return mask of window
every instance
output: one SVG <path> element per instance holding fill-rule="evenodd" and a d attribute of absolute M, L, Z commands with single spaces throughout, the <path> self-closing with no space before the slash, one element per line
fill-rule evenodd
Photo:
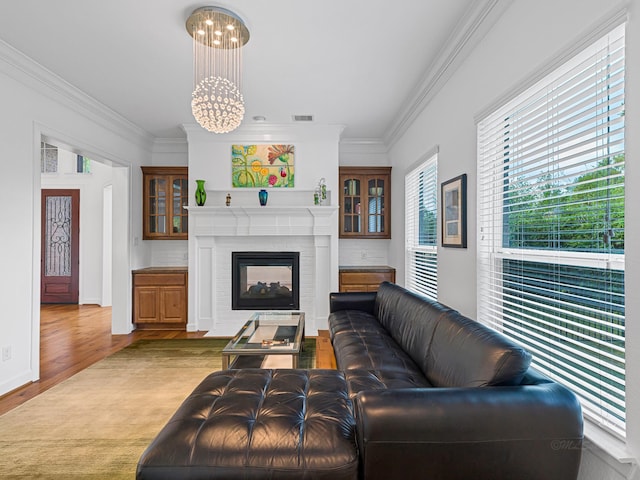
<path fill-rule="evenodd" d="M 79 173 L 91 173 L 90 168 L 91 160 L 88 158 L 81 155 L 77 155 L 76 168 L 76 172 Z"/>
<path fill-rule="evenodd" d="M 438 195 L 437 180 L 437 155 L 434 155 L 405 176 L 405 208 L 406 212 L 405 225 L 406 250 L 405 254 L 406 272 L 405 284 L 408 289 L 433 299 L 437 301 L 437 199 Z"/>
<path fill-rule="evenodd" d="M 624 26 L 622 25 L 478 124 L 478 315 L 480 320 L 504 332 L 533 352 L 533 366 L 573 389 L 580 398 L 586 416 L 619 436 L 625 436 L 624 172 L 625 168 L 624 133 Z"/>
<path fill-rule="evenodd" d="M 48 144 L 44 142 L 41 142 L 41 173 L 57 173 L 58 167 L 58 147 Z"/>

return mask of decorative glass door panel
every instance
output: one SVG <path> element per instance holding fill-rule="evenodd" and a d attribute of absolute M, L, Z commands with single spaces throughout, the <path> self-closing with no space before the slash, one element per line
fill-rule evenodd
<path fill-rule="evenodd" d="M 44 276 L 69 276 L 71 272 L 71 246 L 72 234 L 71 230 L 72 210 L 71 196 L 50 196 L 46 198 L 45 221 L 45 257 L 44 261 L 45 269 Z"/>

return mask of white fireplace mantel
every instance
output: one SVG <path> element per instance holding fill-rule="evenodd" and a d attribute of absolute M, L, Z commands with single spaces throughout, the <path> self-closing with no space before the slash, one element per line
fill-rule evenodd
<path fill-rule="evenodd" d="M 189 315 L 188 330 L 209 330 L 213 335 L 225 336 L 234 335 L 252 312 L 232 310 L 230 302 L 231 286 L 230 251 L 234 249 L 262 251 L 277 250 L 284 244 L 288 250 L 297 250 L 301 252 L 301 300 L 301 310 L 305 311 L 307 335 L 316 335 L 318 328 L 326 328 L 329 293 L 337 289 L 338 239 L 338 206 L 333 205 L 323 206 L 276 205 L 272 206 L 187 206 L 189 213 Z"/>
<path fill-rule="evenodd" d="M 338 206 L 275 206 L 253 207 L 246 206 L 214 207 L 203 206 L 201 207 L 185 207 L 189 210 L 190 222 L 190 235 L 205 236 L 266 235 L 264 236 L 295 235 L 305 236 L 310 235 L 336 235 L 334 214 L 338 211 Z"/>

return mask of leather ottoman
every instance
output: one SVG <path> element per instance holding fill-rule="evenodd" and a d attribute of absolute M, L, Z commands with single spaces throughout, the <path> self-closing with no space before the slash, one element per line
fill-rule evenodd
<path fill-rule="evenodd" d="M 338 479 L 358 479 L 358 460 L 351 403 L 343 374 L 335 370 L 291 370 L 246 369 L 216 372 L 206 377 L 185 401 L 145 451 L 138 464 L 137 479 Z"/>

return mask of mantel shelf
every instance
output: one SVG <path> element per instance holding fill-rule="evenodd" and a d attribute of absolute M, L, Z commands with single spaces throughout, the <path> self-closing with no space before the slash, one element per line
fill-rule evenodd
<path fill-rule="evenodd" d="M 338 206 L 330 205 L 326 206 L 322 205 L 304 206 L 270 206 L 265 206 L 184 206 L 183 208 L 187 210 L 191 213 L 197 213 L 219 215 L 229 214 L 236 215 L 254 215 L 273 214 L 278 215 L 289 214 L 296 215 L 302 213 L 308 213 L 312 215 L 329 215 L 338 210 Z"/>
<path fill-rule="evenodd" d="M 337 234 L 337 214 L 339 207 L 335 205 L 321 206 L 282 205 L 266 206 L 244 206 L 193 206 L 183 207 L 189 210 L 191 235 L 200 236 L 267 235 L 301 236 L 314 235 L 333 236 Z"/>

